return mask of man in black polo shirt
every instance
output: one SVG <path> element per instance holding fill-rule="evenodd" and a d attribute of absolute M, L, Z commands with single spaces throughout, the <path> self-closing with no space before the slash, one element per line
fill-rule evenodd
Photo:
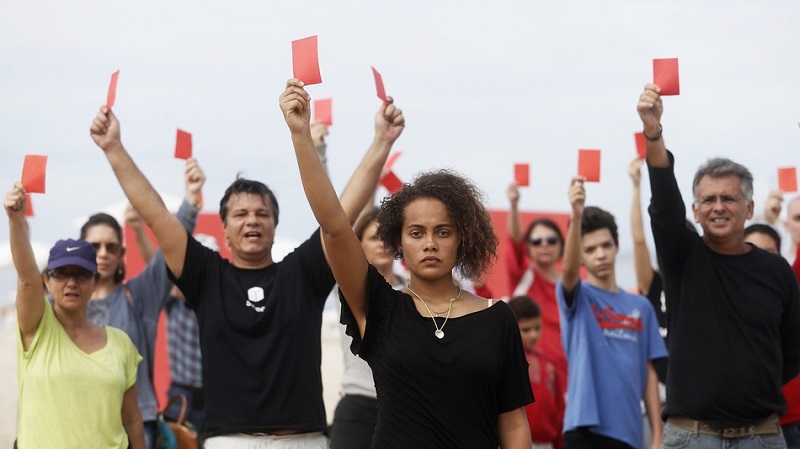
<path fill-rule="evenodd" d="M 683 226 L 686 212 L 673 170 L 673 155 L 666 150 L 662 136 L 661 117 L 663 108 L 658 85 L 648 84 L 639 98 L 637 109 L 644 126 L 652 195 L 649 211 L 657 253 L 665 284 L 670 362 L 667 378 L 667 424 L 664 429 L 663 447 L 722 447 L 722 440 L 736 439 L 736 448 L 785 447 L 778 420 L 785 407 L 780 387 L 800 372 L 800 302 L 797 282 L 791 269 L 784 259 L 744 243 L 744 225 L 754 212 L 752 174 L 743 166 L 723 158 L 712 159 L 698 169 L 693 184 L 693 216 L 703 229 L 702 238 Z"/>

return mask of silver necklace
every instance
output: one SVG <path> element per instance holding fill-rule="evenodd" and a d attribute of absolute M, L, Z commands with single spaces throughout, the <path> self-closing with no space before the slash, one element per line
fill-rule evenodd
<path fill-rule="evenodd" d="M 421 301 L 428 312 L 433 322 L 435 329 L 434 335 L 439 339 L 443 339 L 444 335 L 443 329 L 447 322 L 449 318 L 453 304 L 460 297 L 462 290 L 460 286 L 458 286 L 458 291 L 457 295 L 453 298 L 449 299 L 449 305 L 447 310 L 445 319 L 441 327 L 438 326 L 435 317 L 439 317 L 440 314 L 446 312 L 435 312 L 431 310 L 424 299 L 415 292 L 407 285 L 406 289 L 414 295 L 418 299 Z"/>

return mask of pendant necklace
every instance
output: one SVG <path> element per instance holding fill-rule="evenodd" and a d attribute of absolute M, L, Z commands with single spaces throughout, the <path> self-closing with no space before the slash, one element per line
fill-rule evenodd
<path fill-rule="evenodd" d="M 444 335 L 443 329 L 447 322 L 449 318 L 453 304 L 460 297 L 462 290 L 460 286 L 458 286 L 458 291 L 457 295 L 453 298 L 449 299 L 449 305 L 447 310 L 445 319 L 441 327 L 438 326 L 435 317 L 439 317 L 443 312 L 435 312 L 431 310 L 424 299 L 415 292 L 408 286 L 405 288 L 414 295 L 413 296 L 420 300 L 428 312 L 433 322 L 435 329 L 434 335 L 439 339 L 443 339 Z"/>

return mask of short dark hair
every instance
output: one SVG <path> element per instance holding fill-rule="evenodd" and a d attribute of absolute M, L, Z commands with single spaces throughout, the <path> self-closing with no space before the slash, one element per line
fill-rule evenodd
<path fill-rule="evenodd" d="M 535 227 L 539 226 L 543 226 L 548 228 L 552 230 L 556 235 L 558 239 L 561 246 L 560 256 L 563 256 L 564 248 L 564 238 L 560 228 L 553 220 L 546 218 L 537 218 L 530 223 L 525 234 L 524 235 L 524 239 L 527 240 Z"/>
<path fill-rule="evenodd" d="M 610 213 L 600 208 L 593 206 L 586 206 L 584 210 L 581 223 L 581 236 L 602 229 L 608 229 L 611 234 L 616 246 L 619 247 L 618 229 L 614 216 Z"/>
<path fill-rule="evenodd" d="M 123 235 L 123 231 L 118 221 L 112 216 L 106 213 L 99 212 L 93 215 L 82 225 L 80 232 L 80 239 L 85 240 L 89 230 L 94 227 L 100 225 L 105 225 L 111 228 L 117 236 L 121 248 L 124 248 Z M 114 273 L 113 279 L 116 285 L 120 283 L 125 279 L 126 269 L 124 263 L 124 259 L 121 255 L 118 268 Z"/>
<path fill-rule="evenodd" d="M 511 298 L 508 302 L 509 306 L 515 314 L 517 320 L 529 319 L 533 319 L 541 317 L 541 312 L 540 308 L 533 298 L 527 295 L 522 295 Z"/>
<path fill-rule="evenodd" d="M 405 209 L 412 201 L 423 198 L 431 198 L 441 201 L 446 207 L 453 220 L 458 237 L 456 270 L 466 279 L 473 279 L 487 271 L 496 255 L 498 239 L 494 231 L 490 215 L 482 203 L 483 195 L 473 183 L 466 178 L 447 169 L 419 174 L 412 184 L 407 184 L 400 190 L 385 198 L 381 204 L 381 210 L 378 216 L 378 235 L 394 258 L 401 258 L 400 240 L 405 216 Z"/>
<path fill-rule="evenodd" d="M 226 190 L 220 202 L 220 207 L 219 212 L 222 222 L 225 224 L 228 212 L 228 202 L 231 196 L 242 193 L 259 195 L 263 199 L 268 197 L 272 205 L 275 226 L 277 226 L 279 219 L 279 208 L 277 200 L 272 190 L 264 184 L 258 181 L 242 178 L 239 174 L 235 180 Z"/>
<path fill-rule="evenodd" d="M 780 253 L 781 245 L 781 238 L 780 236 L 773 226 L 767 224 L 761 223 L 755 223 L 746 227 L 744 231 L 744 236 L 745 238 L 751 234 L 758 233 L 764 234 L 770 237 L 775 243 L 777 249 Z"/>

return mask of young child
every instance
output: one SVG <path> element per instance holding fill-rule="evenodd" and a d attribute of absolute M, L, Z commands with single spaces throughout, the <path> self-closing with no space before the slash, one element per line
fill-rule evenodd
<path fill-rule="evenodd" d="M 529 365 L 529 374 L 530 382 L 536 401 L 526 406 L 526 411 L 534 449 L 559 449 L 563 448 L 562 433 L 565 404 L 566 373 L 559 369 L 554 357 L 535 348 L 542 332 L 542 319 L 540 307 L 530 296 L 524 295 L 512 298 L 508 303 L 516 317 L 520 331 L 523 345 Z"/>

